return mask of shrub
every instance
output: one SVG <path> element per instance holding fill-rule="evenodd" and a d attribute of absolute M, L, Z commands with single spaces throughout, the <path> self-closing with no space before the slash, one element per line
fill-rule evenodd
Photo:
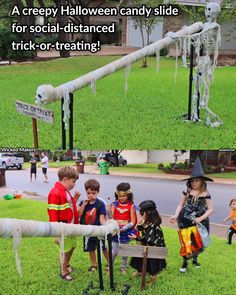
<path fill-rule="evenodd" d="M 88 156 L 87 160 L 92 162 L 96 162 L 96 158 L 97 159 L 95 155 L 92 155 Z"/>
<path fill-rule="evenodd" d="M 158 163 L 158 169 L 160 170 L 164 170 L 164 166 L 161 162 L 159 165 Z"/>
<path fill-rule="evenodd" d="M 13 51 L 12 48 L 12 43 L 13 41 L 18 42 L 20 42 L 23 38 L 22 34 L 20 34 L 12 33 L 9 27 L 1 25 L 0 26 L 0 57 L 5 58 L 7 58 L 19 60 L 23 59 L 32 58 L 35 54 L 35 52 L 33 51 L 23 51 L 17 50 L 19 51 Z"/>

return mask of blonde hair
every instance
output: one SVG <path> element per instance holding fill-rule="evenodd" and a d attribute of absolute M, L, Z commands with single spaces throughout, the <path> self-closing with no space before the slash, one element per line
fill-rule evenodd
<path fill-rule="evenodd" d="M 66 166 L 59 168 L 58 173 L 59 182 L 60 181 L 64 179 L 62 178 L 66 178 L 65 177 L 69 179 L 78 179 L 79 177 L 79 175 L 75 168 L 74 168 L 71 166 Z"/>

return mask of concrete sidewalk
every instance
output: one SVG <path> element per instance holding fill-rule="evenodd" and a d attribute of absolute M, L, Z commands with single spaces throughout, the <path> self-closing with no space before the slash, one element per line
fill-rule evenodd
<path fill-rule="evenodd" d="M 139 49 L 140 48 L 121 46 L 107 46 L 103 45 L 105 46 L 101 46 L 101 50 L 95 53 L 92 53 L 88 51 L 72 51 L 71 53 L 71 57 L 76 56 L 81 56 L 96 55 L 103 56 L 122 55 L 126 55 Z M 49 59 L 58 58 L 60 57 L 60 53 L 59 52 L 55 50 L 50 50 L 52 51 L 38 51 L 37 53 L 37 57 L 40 59 Z"/>
<path fill-rule="evenodd" d="M 229 226 L 219 224 L 211 223 L 210 230 L 211 230 L 211 234 L 212 236 L 216 236 L 222 238 L 226 238 L 227 231 Z M 28 199 L 35 200 L 43 202 L 47 202 L 47 197 L 45 196 L 38 195 L 38 194 L 25 191 L 24 192 L 20 192 L 18 193 L 22 193 L 23 198 Z M 177 225 L 175 224 L 170 223 L 170 215 L 163 215 L 162 213 L 162 226 L 163 226 L 176 229 L 177 231 Z M 15 191 L 10 188 L 4 187 L 5 188 L 0 188 L 0 199 L 2 199 L 5 194 L 13 194 Z"/>

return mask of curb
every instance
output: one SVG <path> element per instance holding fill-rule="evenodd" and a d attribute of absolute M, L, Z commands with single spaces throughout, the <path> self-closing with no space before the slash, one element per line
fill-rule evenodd
<path fill-rule="evenodd" d="M 152 173 L 146 173 L 132 172 L 110 171 L 110 174 L 108 175 L 115 176 L 125 176 L 141 178 L 163 179 L 164 179 L 180 181 L 185 177 L 187 176 L 185 175 L 180 175 L 176 174 L 172 175 L 168 174 Z M 236 179 L 229 179 L 213 177 L 212 178 L 214 181 L 214 183 L 221 184 L 223 184 L 236 185 Z M 97 170 L 89 170 L 91 171 L 86 171 L 85 174 L 93 174 L 100 175 L 99 171 Z"/>

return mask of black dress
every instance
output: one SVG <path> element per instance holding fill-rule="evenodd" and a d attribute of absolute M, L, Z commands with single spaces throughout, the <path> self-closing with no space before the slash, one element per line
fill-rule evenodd
<path fill-rule="evenodd" d="M 142 225 L 138 225 L 137 227 L 138 229 L 141 233 L 141 237 L 136 239 L 141 242 L 141 246 L 142 245 L 150 246 L 165 247 L 165 243 L 163 233 L 161 227 L 157 225 L 153 224 L 146 224 Z M 147 272 L 151 275 L 155 275 L 166 268 L 166 260 L 164 259 L 160 259 L 148 258 L 147 261 Z M 135 268 L 138 272 L 142 272 L 143 258 L 133 257 L 132 258 L 130 264 L 133 268 Z"/>
<path fill-rule="evenodd" d="M 193 195 L 190 194 L 186 196 L 186 200 L 184 205 L 181 211 L 180 212 L 178 219 L 178 225 L 180 229 L 189 227 L 194 225 L 193 222 L 196 217 L 199 217 L 206 213 L 207 209 L 206 199 L 211 199 L 211 197 L 209 193 L 205 195 L 199 196 L 199 197 L 195 199 Z M 209 219 L 208 217 L 202 221 L 201 222 L 206 228 L 209 233 Z"/>

